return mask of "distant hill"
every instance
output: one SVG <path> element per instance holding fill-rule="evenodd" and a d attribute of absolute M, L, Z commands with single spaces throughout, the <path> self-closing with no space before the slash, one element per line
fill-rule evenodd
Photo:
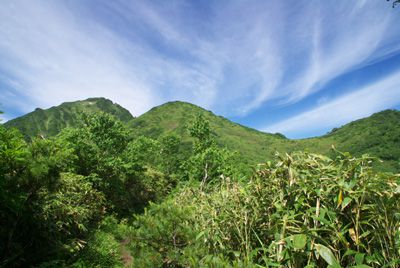
<path fill-rule="evenodd" d="M 307 146 L 314 148 L 314 150 L 323 152 L 327 145 L 334 144 L 338 150 L 351 152 L 356 155 L 360 155 L 366 153 L 380 158 L 384 162 L 379 165 L 381 169 L 391 171 L 395 170 L 400 171 L 400 111 L 394 110 L 386 110 L 374 114 L 369 117 L 354 121 L 339 128 L 334 129 L 326 135 L 316 138 L 305 140 Z"/>
<path fill-rule="evenodd" d="M 167 134 L 175 134 L 181 137 L 183 142 L 183 147 L 188 149 L 191 145 L 191 140 L 186 129 L 198 114 L 203 114 L 208 119 L 215 138 L 219 145 L 239 152 L 243 164 L 249 166 L 271 159 L 276 152 L 282 153 L 303 150 L 317 153 L 332 154 L 332 144 L 340 151 L 347 151 L 355 155 L 368 154 L 379 157 L 385 162 L 376 165 L 379 169 L 387 171 L 400 171 L 400 112 L 395 110 L 388 110 L 377 113 L 367 118 L 355 121 L 336 129 L 325 135 L 313 138 L 297 140 L 286 139 L 282 134 L 271 134 L 258 131 L 233 122 L 195 105 L 179 101 L 171 102 L 155 107 L 141 116 L 134 118 L 126 109 L 104 98 L 93 98 L 82 101 L 64 103 L 46 110 L 38 109 L 31 113 L 7 122 L 5 126 L 18 128 L 21 132 L 30 137 L 40 134 L 47 136 L 55 135 L 63 128 L 67 126 L 75 126 L 81 112 L 89 112 L 102 111 L 112 114 L 125 123 L 135 136 L 142 135 L 153 138 L 158 138 Z"/>
<path fill-rule="evenodd" d="M 14 127 L 20 130 L 28 138 L 34 137 L 39 135 L 48 136 L 53 136 L 60 132 L 63 128 L 76 126 L 79 119 L 79 114 L 86 112 L 88 113 L 102 111 L 113 115 L 120 120 L 124 122 L 127 122 L 133 119 L 133 117 L 128 110 L 109 100 L 104 98 L 90 98 L 85 100 L 72 102 L 66 102 L 59 105 L 45 110 L 38 108 L 32 112 L 25 115 L 9 121 L 4 124 L 7 127 Z"/>

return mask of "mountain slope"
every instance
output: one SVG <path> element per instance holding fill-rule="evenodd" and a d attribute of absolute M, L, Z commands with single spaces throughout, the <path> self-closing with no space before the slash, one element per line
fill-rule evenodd
<path fill-rule="evenodd" d="M 7 127 L 14 127 L 20 130 L 26 137 L 31 138 L 38 135 L 51 136 L 55 135 L 61 130 L 66 127 L 72 127 L 76 126 L 79 119 L 80 114 L 87 111 L 88 113 L 102 111 L 113 115 L 120 120 L 126 123 L 134 118 L 129 112 L 129 111 L 117 104 L 116 104 L 109 100 L 104 98 L 90 98 L 85 100 L 72 102 L 66 102 L 58 106 L 55 106 L 45 110 L 38 108 L 34 111 L 25 115 L 9 121 L 4 124 Z"/>
<path fill-rule="evenodd" d="M 324 136 L 306 139 L 296 140 L 285 139 L 284 135 L 264 133 L 232 122 L 227 119 L 194 105 L 182 102 L 170 102 L 154 108 L 141 116 L 131 121 L 130 125 L 136 134 L 157 138 L 165 134 L 172 133 L 182 136 L 184 142 L 189 143 L 190 139 L 186 130 L 197 114 L 202 114 L 210 121 L 210 125 L 218 144 L 239 152 L 242 156 L 242 161 L 246 164 L 256 164 L 273 158 L 276 152 L 284 153 L 301 150 L 306 150 L 310 152 L 333 155 L 332 145 L 339 150 L 359 156 L 366 153 L 378 157 L 385 162 L 376 165 L 379 169 L 387 171 L 400 171 L 400 112 L 395 110 L 388 110 L 377 113 L 369 117 L 352 122 L 339 128 Z"/>
<path fill-rule="evenodd" d="M 158 138 L 163 135 L 168 134 L 175 134 L 182 137 L 183 142 L 187 147 L 191 143 L 191 139 L 188 134 L 187 128 L 194 120 L 197 115 L 201 114 L 210 122 L 210 126 L 213 135 L 219 145 L 240 152 L 245 163 L 252 164 L 264 161 L 268 158 L 272 157 L 274 153 L 274 146 L 282 147 L 291 142 L 282 135 L 265 133 L 235 123 L 221 116 L 217 116 L 211 112 L 192 104 L 183 102 L 176 101 L 167 103 L 152 109 L 146 113 L 136 118 L 130 122 L 130 126 L 136 135 L 142 135 L 154 138 Z"/>
<path fill-rule="evenodd" d="M 101 111 L 111 113 L 126 124 L 135 136 L 142 135 L 156 139 L 167 134 L 176 134 L 182 138 L 182 149 L 188 151 L 192 144 L 186 128 L 191 124 L 197 115 L 202 114 L 209 122 L 215 138 L 219 145 L 238 152 L 242 164 L 249 167 L 261 162 L 272 159 L 276 152 L 284 153 L 301 150 L 318 153 L 333 155 L 332 144 L 340 151 L 347 151 L 357 156 L 366 153 L 378 157 L 385 162 L 377 164 L 378 169 L 386 171 L 400 171 L 400 112 L 395 110 L 388 110 L 377 113 L 369 117 L 355 121 L 334 130 L 326 135 L 309 139 L 291 140 L 280 134 L 271 134 L 258 131 L 235 123 L 193 104 L 177 101 L 164 104 L 154 108 L 137 118 L 133 118 L 127 110 L 109 100 L 102 98 L 94 98 L 81 101 L 65 103 L 47 110 L 37 109 L 33 112 L 8 122 L 4 126 L 19 128 L 21 132 L 30 137 L 40 134 L 47 136 L 55 135 L 63 128 L 67 126 L 75 126 L 81 112 L 90 112 Z"/>
<path fill-rule="evenodd" d="M 311 148 L 315 151 L 327 154 L 326 149 L 330 144 L 335 145 L 338 150 L 350 152 L 358 156 L 366 153 L 380 158 L 384 162 L 378 165 L 380 169 L 389 171 L 400 170 L 400 111 L 394 110 L 387 110 L 373 114 L 369 117 L 354 121 L 339 128 L 334 129 L 326 135 L 315 138 L 303 140 L 305 147 Z"/>

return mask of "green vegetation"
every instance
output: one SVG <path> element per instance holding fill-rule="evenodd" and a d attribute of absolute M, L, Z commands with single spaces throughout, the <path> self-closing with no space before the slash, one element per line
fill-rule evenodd
<path fill-rule="evenodd" d="M 355 121 L 342 127 L 335 129 L 330 133 L 320 137 L 298 140 L 291 140 L 286 138 L 281 134 L 274 134 L 264 133 L 232 122 L 192 104 L 181 102 L 170 102 L 152 109 L 146 113 L 136 118 L 132 117 L 127 110 L 108 100 L 99 98 L 69 103 L 65 103 L 57 107 L 53 107 L 47 110 L 39 110 L 5 123 L 5 127 L 16 127 L 27 137 L 35 137 L 39 134 L 48 137 L 58 134 L 65 126 L 77 126 L 83 112 L 88 113 L 102 111 L 111 114 L 124 123 L 131 135 L 135 137 L 140 136 L 158 140 L 165 136 L 174 136 L 181 141 L 178 146 L 180 158 L 186 158 L 190 153 L 194 141 L 187 129 L 199 114 L 209 122 L 212 137 L 219 148 L 224 148 L 236 152 L 240 170 L 243 170 L 250 174 L 253 166 L 257 164 L 274 158 L 275 152 L 288 153 L 301 150 L 333 156 L 331 152 L 332 145 L 342 151 L 347 151 L 358 157 L 366 153 L 368 153 L 385 161 L 374 164 L 377 169 L 384 171 L 400 172 L 400 112 L 395 110 L 384 111 L 367 118 Z"/>
<path fill-rule="evenodd" d="M 131 121 L 129 126 L 136 135 L 142 135 L 156 139 L 165 134 L 173 134 L 182 138 L 182 151 L 190 152 L 191 145 L 194 141 L 187 129 L 199 114 L 209 122 L 209 126 L 211 130 L 210 134 L 218 147 L 238 152 L 237 157 L 241 159 L 240 164 L 242 169 L 250 171 L 252 166 L 267 159 L 271 159 L 277 149 L 287 150 L 290 151 L 291 146 L 291 142 L 281 135 L 264 133 L 232 122 L 225 118 L 216 115 L 197 106 L 188 103 L 180 102 L 170 102 L 152 109 L 146 113 Z"/>
<path fill-rule="evenodd" d="M 239 153 L 240 162 L 243 169 L 250 170 L 255 164 L 273 159 L 276 151 L 283 154 L 301 150 L 316 153 L 332 155 L 331 150 L 332 145 L 342 151 L 348 151 L 356 156 L 360 156 L 366 153 L 373 155 L 385 161 L 381 162 L 376 162 L 375 165 L 379 170 L 396 172 L 400 171 L 400 112 L 395 110 L 388 110 L 375 114 L 370 117 L 352 122 L 324 136 L 307 139 L 295 140 L 286 139 L 279 134 L 268 134 L 236 124 L 222 117 L 217 116 L 210 112 L 191 104 L 179 102 L 171 102 L 155 108 L 133 120 L 131 124 L 135 134 L 157 138 L 165 133 L 173 133 L 181 137 L 185 145 L 191 143 L 190 134 L 185 130 L 199 113 L 209 121 L 212 135 L 219 146 Z"/>
<path fill-rule="evenodd" d="M 26 139 L 41 136 L 47 137 L 56 135 L 63 129 L 67 127 L 77 127 L 81 113 L 90 113 L 102 111 L 111 114 L 123 122 L 127 122 L 133 118 L 131 114 L 125 109 L 117 104 L 112 103 L 111 101 L 104 98 L 90 98 L 82 101 L 67 102 L 55 107 L 45 110 L 38 108 L 34 111 L 23 116 L 9 121 L 5 123 L 5 126 L 19 129 L 24 134 Z"/>
<path fill-rule="evenodd" d="M 89 239 L 91 233 L 105 215 L 115 215 L 120 218 L 142 211 L 149 201 L 164 197 L 174 187 L 173 180 L 162 173 L 152 170 L 150 163 L 147 168 L 147 161 L 139 161 L 137 156 L 131 153 L 138 141 L 132 140 L 123 124 L 107 113 L 83 114 L 81 124 L 76 128 L 63 130 L 58 136 L 49 139 L 35 138 L 27 144 L 17 130 L 0 127 L 0 161 L 1 165 L 0 176 L 0 219 L 2 226 L 0 237 L 2 242 L 0 246 L 1 257 L 0 266 L 18 266 L 35 265 L 47 260 L 61 260 L 74 256 L 85 246 L 85 239 Z"/>
<path fill-rule="evenodd" d="M 378 169 L 386 171 L 400 171 L 400 152 L 399 148 L 400 140 L 400 112 L 395 110 L 387 110 L 375 114 L 367 118 L 352 122 L 322 137 L 309 140 L 309 142 L 316 144 L 321 148 L 323 146 L 327 147 L 328 143 L 333 144 L 339 149 L 343 151 L 348 151 L 358 156 L 366 153 L 380 158 L 384 162 L 377 162 L 375 165 Z M 325 151 L 320 152 L 327 153 Z"/>
<path fill-rule="evenodd" d="M 307 139 L 291 140 L 280 134 L 273 134 L 265 133 L 239 125 L 194 105 L 180 102 L 172 102 L 154 108 L 148 112 L 131 121 L 129 126 L 136 135 L 142 135 L 156 139 L 167 133 L 171 133 L 182 138 L 182 150 L 190 151 L 190 145 L 193 141 L 186 129 L 199 114 L 209 121 L 212 136 L 218 146 L 238 153 L 242 170 L 250 171 L 253 165 L 273 159 L 277 151 L 283 154 L 301 150 L 316 153 L 334 156 L 331 152 L 332 146 L 342 151 L 347 151 L 358 157 L 367 153 L 384 160 L 384 162 L 378 162 L 374 164 L 379 170 L 396 172 L 400 171 L 400 112 L 395 110 L 388 110 L 375 114 L 370 117 L 352 122 L 324 136 Z"/>
<path fill-rule="evenodd" d="M 372 159 L 366 156 L 355 158 L 347 154 L 338 153 L 335 159 L 313 154 L 297 153 L 291 155 L 277 156 L 275 161 L 260 165 L 250 181 L 242 182 L 223 177 L 218 183 L 204 190 L 197 184 L 185 185 L 172 197 L 160 204 L 152 204 L 144 215 L 137 216 L 132 229 L 127 232 L 133 254 L 136 258 L 137 267 L 235 267 L 344 267 L 396 267 L 400 264 L 399 199 L 400 176 L 373 173 L 369 165 Z"/>
<path fill-rule="evenodd" d="M 39 136 L 33 135 L 28 139 L 11 125 L 30 119 L 25 118 L 0 126 L 0 267 L 304 267 L 398 267 L 400 263 L 400 175 L 382 171 L 399 171 L 399 134 L 400 117 L 398 111 L 385 111 L 351 123 L 321 137 L 302 140 L 289 140 L 279 135 L 262 133 L 236 124 L 193 105 L 177 102 L 157 107 L 135 119 L 108 112 L 104 109 L 86 111 L 87 102 L 95 100 L 114 112 L 113 104 L 103 99 L 92 99 L 78 103 L 62 104 L 74 109 L 72 119 L 61 130 L 44 128 L 45 123 L 36 127 L 45 131 Z M 55 106 L 49 114 L 59 114 Z M 55 115 L 49 122 L 61 121 Z M 349 148 L 352 153 L 341 153 Z M 37 118 L 34 111 L 29 117 Z M 23 131 L 27 129 L 17 124 Z"/>

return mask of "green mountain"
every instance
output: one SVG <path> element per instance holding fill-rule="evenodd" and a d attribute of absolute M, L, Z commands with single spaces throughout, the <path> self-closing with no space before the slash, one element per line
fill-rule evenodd
<path fill-rule="evenodd" d="M 334 130 L 328 134 L 318 137 L 306 139 L 293 140 L 285 138 L 282 134 L 271 134 L 258 131 L 230 121 L 192 104 L 181 102 L 170 102 L 154 108 L 130 122 L 130 127 L 138 134 L 156 138 L 166 134 L 176 134 L 182 137 L 184 142 L 189 143 L 190 139 L 186 129 L 198 114 L 203 114 L 205 118 L 209 120 L 211 128 L 218 144 L 241 153 L 243 163 L 250 164 L 260 163 L 273 158 L 276 152 L 284 153 L 301 150 L 329 155 L 333 155 L 332 144 L 338 151 L 349 152 L 357 156 L 367 153 L 385 161 L 379 165 L 379 169 L 390 171 L 400 170 L 400 111 L 388 110 L 377 113 L 369 117 L 355 121 Z"/>
<path fill-rule="evenodd" d="M 339 128 L 336 128 L 326 135 L 315 138 L 303 140 L 307 147 L 312 149 L 316 152 L 327 153 L 326 150 L 329 144 L 335 145 L 338 150 L 351 152 L 355 155 L 368 154 L 379 158 L 384 161 L 378 165 L 381 170 L 396 171 L 400 171 L 400 111 L 394 110 L 386 110 L 374 114 L 369 117 L 354 121 Z"/>
<path fill-rule="evenodd" d="M 332 145 L 339 150 L 349 152 L 357 156 L 366 153 L 376 156 L 385 161 L 377 165 L 379 169 L 387 171 L 400 171 L 400 112 L 395 110 L 388 110 L 377 113 L 367 118 L 355 121 L 334 130 L 323 136 L 313 138 L 296 140 L 287 139 L 282 134 L 271 134 L 258 131 L 230 121 L 222 116 L 218 116 L 209 111 L 192 104 L 178 101 L 170 102 L 154 108 L 139 117 L 135 118 L 125 109 L 109 100 L 102 98 L 93 98 L 82 101 L 65 103 L 47 110 L 37 109 L 33 112 L 5 123 L 5 127 L 17 127 L 21 132 L 30 137 L 42 134 L 46 136 L 56 135 L 63 127 L 76 125 L 80 112 L 89 112 L 102 111 L 112 114 L 125 123 L 135 135 L 142 135 L 153 138 L 158 138 L 167 134 L 175 134 L 181 137 L 184 148 L 190 148 L 191 140 L 186 130 L 197 115 L 202 114 L 209 121 L 215 139 L 219 145 L 239 152 L 242 163 L 249 166 L 272 159 L 276 152 L 282 153 L 303 150 L 317 153 L 332 154 Z"/>
<path fill-rule="evenodd" d="M 163 135 L 170 134 L 175 134 L 181 137 L 184 145 L 188 146 L 192 143 L 186 128 L 193 122 L 197 115 L 202 114 L 210 123 L 210 127 L 218 144 L 232 150 L 240 152 L 242 159 L 245 163 L 252 164 L 261 162 L 273 156 L 275 152 L 274 148 L 289 149 L 291 141 L 287 139 L 281 134 L 271 134 L 258 131 L 233 122 L 221 116 L 217 116 L 211 112 L 192 104 L 183 102 L 175 101 L 177 102 L 170 102 L 154 108 L 130 122 L 130 126 L 137 135 L 142 135 L 154 138 L 158 138 Z"/>
<path fill-rule="evenodd" d="M 60 132 L 63 128 L 76 126 L 81 113 L 88 113 L 102 111 L 113 115 L 123 122 L 127 122 L 133 119 L 133 117 L 128 110 L 109 100 L 104 98 L 90 98 L 85 100 L 72 102 L 66 102 L 59 105 L 45 110 L 38 108 L 32 112 L 25 115 L 9 121 L 4 124 L 7 127 L 14 127 L 18 129 L 28 138 L 34 137 L 39 135 L 48 136 L 53 136 Z"/>

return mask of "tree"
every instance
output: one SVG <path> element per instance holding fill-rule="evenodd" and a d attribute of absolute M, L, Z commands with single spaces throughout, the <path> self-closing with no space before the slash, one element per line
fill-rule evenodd
<path fill-rule="evenodd" d="M 32 265 L 49 256 L 56 249 L 52 246 L 57 240 L 51 234 L 51 226 L 42 222 L 43 216 L 42 212 L 43 200 L 42 191 L 52 192 L 56 191 L 60 182 L 60 173 L 68 170 L 72 158 L 71 151 L 65 148 L 55 140 L 34 139 L 29 145 L 24 141 L 21 134 L 15 129 L 9 130 L 0 125 L 0 220 L 2 227 L 0 233 L 0 266 L 22 266 L 28 262 Z"/>
<path fill-rule="evenodd" d="M 124 125 L 112 116 L 105 113 L 100 112 L 91 114 L 83 114 L 81 123 L 78 128 L 64 130 L 58 135 L 58 139 L 66 145 L 66 147 L 72 149 L 76 157 L 73 164 L 73 169 L 76 173 L 87 177 L 92 182 L 95 189 L 101 191 L 106 197 L 107 201 L 107 208 L 120 214 L 131 213 L 139 206 L 139 201 L 135 198 L 132 187 L 140 189 L 141 188 L 139 180 L 142 169 L 126 157 L 125 151 L 131 139 Z"/>
<path fill-rule="evenodd" d="M 400 4 L 400 0 L 394 0 L 392 6 L 394 7 L 399 4 Z M 393 0 L 387 0 L 388 2 Z"/>
<path fill-rule="evenodd" d="M 191 137 L 195 138 L 193 153 L 191 157 L 184 163 L 184 168 L 186 171 L 186 176 L 193 179 L 202 180 L 202 189 L 206 183 L 223 175 L 229 176 L 236 172 L 233 162 L 234 154 L 226 149 L 222 149 L 217 146 L 216 143 L 211 134 L 211 130 L 209 125 L 209 121 L 205 119 L 203 115 L 199 115 L 195 120 L 189 130 Z"/>
<path fill-rule="evenodd" d="M 157 141 L 147 137 L 143 136 L 139 136 L 128 144 L 124 152 L 124 156 L 129 163 L 141 166 L 136 168 L 145 169 L 145 166 L 149 167 L 150 166 L 155 167 L 159 159 L 160 149 L 160 143 Z"/>
<path fill-rule="evenodd" d="M 104 112 L 90 115 L 83 115 L 81 125 L 74 129 L 66 129 L 54 138 L 46 139 L 41 137 L 33 139 L 30 143 L 25 142 L 21 134 L 16 129 L 7 129 L 0 125 L 0 220 L 1 224 L 0 235 L 0 267 L 9 266 L 16 267 L 35 266 L 45 262 L 47 266 L 63 266 L 64 260 L 69 259 L 83 248 L 92 233 L 106 213 L 112 213 L 116 216 L 126 217 L 142 210 L 149 201 L 164 196 L 169 192 L 171 183 L 163 174 L 153 169 L 146 170 L 149 163 L 158 161 L 149 161 L 152 155 L 158 155 L 160 150 L 158 142 L 144 137 L 132 140 L 122 123 Z"/>
<path fill-rule="evenodd" d="M 195 138 L 194 151 L 196 153 L 200 153 L 204 151 L 208 148 L 215 144 L 215 140 L 212 137 L 212 135 L 209 123 L 202 114 L 201 114 L 196 117 L 196 118 L 192 124 L 188 129 L 191 137 Z"/>
<path fill-rule="evenodd" d="M 146 173 L 147 168 L 151 166 L 155 169 L 160 150 L 158 141 L 145 137 L 132 138 L 123 124 L 112 116 L 105 113 L 94 113 L 89 115 L 83 114 L 81 124 L 78 128 L 63 130 L 58 137 L 67 147 L 72 149 L 77 157 L 74 161 L 73 169 L 76 173 L 87 177 L 92 182 L 95 189 L 102 192 L 106 196 L 107 202 L 107 209 L 116 213 L 121 216 L 126 216 L 142 210 L 145 205 L 154 197 L 153 188 L 148 187 L 153 180 L 164 176 L 156 173 Z"/>
<path fill-rule="evenodd" d="M 177 174 L 179 170 L 180 166 L 182 162 L 180 149 L 181 139 L 176 135 L 171 134 L 162 137 L 160 141 L 161 150 L 160 153 L 160 163 L 162 171 L 167 175 Z"/>

